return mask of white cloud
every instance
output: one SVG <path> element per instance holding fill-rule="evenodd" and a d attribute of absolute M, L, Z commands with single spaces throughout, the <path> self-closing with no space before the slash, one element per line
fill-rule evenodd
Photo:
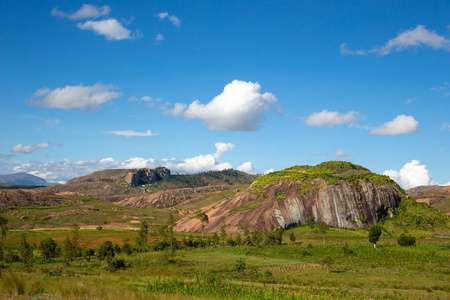
<path fill-rule="evenodd" d="M 399 52 L 412 47 L 417 47 L 426 46 L 435 49 L 442 49 L 450 52 L 450 41 L 443 36 L 438 35 L 435 31 L 429 31 L 423 25 L 419 25 L 415 28 L 404 31 L 394 38 L 388 41 L 385 46 L 379 47 L 375 47 L 370 50 L 351 50 L 347 48 L 345 43 L 340 46 L 340 53 L 344 55 L 361 55 L 376 54 L 382 56 L 387 55 L 394 51 Z"/>
<path fill-rule="evenodd" d="M 8 163 L 8 165 L 13 164 L 11 169 L 6 169 L 6 164 L 0 165 L 0 171 L 6 173 L 11 171 L 16 172 L 26 172 L 36 174 L 50 182 L 64 182 L 73 178 L 89 174 L 96 171 L 110 169 L 156 168 L 160 166 L 164 166 L 170 169 L 172 173 L 196 173 L 211 170 L 215 170 L 232 169 L 231 163 L 221 161 L 220 155 L 227 151 L 234 149 L 234 145 L 229 143 L 216 143 L 216 152 L 212 154 L 200 155 L 194 157 L 182 159 L 170 158 L 171 159 L 164 158 L 159 160 L 152 158 L 148 158 L 136 157 L 121 161 L 110 158 L 105 158 L 100 160 L 82 161 L 72 161 L 66 158 L 58 162 L 23 162 L 17 161 Z"/>
<path fill-rule="evenodd" d="M 148 130 L 145 132 L 137 132 L 130 130 L 125 130 L 121 131 L 110 131 L 104 132 L 104 133 L 116 135 L 120 136 L 124 136 L 128 137 L 137 136 L 141 137 L 146 136 L 151 136 L 158 135 L 157 133 L 153 133 L 149 130 Z"/>
<path fill-rule="evenodd" d="M 20 143 L 15 145 L 11 150 L 12 152 L 16 153 L 20 153 L 29 154 L 33 152 L 38 149 L 44 149 L 49 147 L 50 145 L 50 143 L 46 142 L 44 143 L 39 143 L 35 145 L 24 145 Z"/>
<path fill-rule="evenodd" d="M 48 90 L 46 94 L 41 94 L 42 99 L 33 100 L 30 102 L 36 106 L 47 108 L 71 109 L 78 108 L 80 109 L 85 108 L 96 108 L 100 105 L 113 99 L 120 97 L 122 93 L 113 90 L 117 89 L 117 87 L 113 85 L 103 85 L 98 83 L 92 86 L 84 86 L 81 84 L 77 86 L 67 86 L 63 88 L 57 88 L 54 90 Z"/>
<path fill-rule="evenodd" d="M 178 103 L 177 102 L 174 106 L 174 108 L 169 110 L 163 107 L 163 113 L 164 115 L 173 116 L 177 116 L 182 115 L 187 106 L 186 104 Z"/>
<path fill-rule="evenodd" d="M 418 131 L 418 123 L 413 116 L 399 115 L 392 120 L 383 124 L 382 126 L 370 129 L 370 134 L 379 135 L 397 135 L 404 134 L 413 133 Z"/>
<path fill-rule="evenodd" d="M 353 158 L 354 157 L 344 152 L 343 150 L 339 149 L 335 151 L 335 158 L 336 160 L 351 161 Z"/>
<path fill-rule="evenodd" d="M 229 143 L 217 142 L 216 144 L 215 142 L 216 153 L 214 154 L 216 158 L 220 157 L 224 152 L 230 151 L 234 149 L 235 147 L 235 145 L 231 143 Z"/>
<path fill-rule="evenodd" d="M 413 160 L 410 162 L 406 163 L 400 171 L 390 170 L 383 171 L 383 175 L 387 175 L 401 186 L 404 190 L 414 187 L 424 185 L 435 185 L 437 184 L 433 179 L 431 175 L 427 169 L 426 170 L 426 165 L 421 165 L 419 160 Z"/>
<path fill-rule="evenodd" d="M 201 104 L 198 99 L 191 103 L 183 113 L 183 116 L 187 119 L 192 119 L 196 118 L 204 120 L 206 126 L 211 130 L 234 131 L 254 131 L 261 127 L 260 123 L 264 120 L 265 114 L 274 109 L 279 112 L 282 111 L 276 106 L 277 99 L 273 94 L 269 93 L 260 94 L 261 86 L 257 83 L 235 80 L 226 85 L 222 93 L 206 104 Z M 176 112 L 182 114 L 178 111 Z"/>
<path fill-rule="evenodd" d="M 275 169 L 271 168 L 270 169 L 265 171 L 263 174 L 266 175 L 275 171 Z"/>
<path fill-rule="evenodd" d="M 155 41 L 159 42 L 164 40 L 166 38 L 161 34 L 157 34 L 155 38 Z"/>
<path fill-rule="evenodd" d="M 359 116 L 359 112 L 351 111 L 347 113 L 343 114 L 336 111 L 332 112 L 333 111 L 324 110 L 318 113 L 315 112 L 306 118 L 305 123 L 309 126 L 316 126 L 329 128 L 346 123 L 351 125 L 358 121 Z"/>
<path fill-rule="evenodd" d="M 117 40 L 132 39 L 137 38 L 131 34 L 131 31 L 124 27 L 120 22 L 115 19 L 111 19 L 96 21 L 92 21 L 90 20 L 83 23 L 77 23 L 78 28 L 85 30 L 90 30 L 94 31 L 97 35 L 103 35 L 109 40 Z"/>
<path fill-rule="evenodd" d="M 110 7 L 106 5 L 101 7 L 98 7 L 94 5 L 87 4 L 83 4 L 81 8 L 77 11 L 71 14 L 61 11 L 56 8 L 52 8 L 51 15 L 61 17 L 68 18 L 72 20 L 78 20 L 91 18 L 93 19 L 97 18 L 101 16 L 108 15 L 110 11 Z"/>
<path fill-rule="evenodd" d="M 163 12 L 158 14 L 159 20 L 160 21 L 161 21 L 167 18 L 172 24 L 178 27 L 180 26 L 181 22 L 177 16 L 173 15 L 169 15 L 168 12 Z"/>
<path fill-rule="evenodd" d="M 252 162 L 246 162 L 237 167 L 237 171 L 238 170 L 249 174 L 254 172 L 253 162 L 252 164 Z"/>

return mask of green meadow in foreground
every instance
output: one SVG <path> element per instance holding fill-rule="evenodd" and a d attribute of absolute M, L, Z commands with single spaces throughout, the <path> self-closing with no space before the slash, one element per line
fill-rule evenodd
<path fill-rule="evenodd" d="M 255 232 L 239 235 L 226 234 L 226 228 L 216 234 L 192 234 L 176 233 L 171 230 L 174 219 L 169 216 L 166 225 L 149 227 L 143 222 L 140 230 L 80 230 L 75 226 L 71 230 L 7 231 L 4 240 L 3 260 L 0 264 L 0 294 L 2 298 L 33 299 L 281 299 L 448 299 L 450 295 L 450 237 L 447 217 L 421 203 L 406 198 L 394 218 L 386 218 L 380 221 L 381 233 L 375 248 L 369 241 L 369 228 L 354 230 L 330 228 L 313 222 L 287 230 L 274 229 L 269 232 Z M 56 244 L 51 246 L 50 240 L 55 240 Z"/>

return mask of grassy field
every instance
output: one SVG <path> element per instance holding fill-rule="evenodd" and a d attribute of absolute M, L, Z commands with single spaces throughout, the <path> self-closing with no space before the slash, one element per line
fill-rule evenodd
<path fill-rule="evenodd" d="M 251 245 L 245 244 L 246 236 L 219 232 L 215 235 L 209 234 L 172 233 L 168 228 L 169 210 L 123 208 L 100 200 L 84 198 L 77 202 L 55 207 L 31 209 L 23 208 L 1 209 L 0 215 L 7 216 L 9 229 L 4 240 L 5 258 L 0 264 L 0 299 L 259 299 L 450 299 L 450 235 L 449 218 L 426 205 L 406 198 L 393 217 L 381 219 L 382 233 L 375 249 L 368 239 L 369 229 L 344 229 L 330 228 L 321 234 L 318 224 L 304 225 L 284 231 L 280 243 L 270 243 L 269 234 L 260 233 L 264 242 L 255 242 Z M 52 238 L 61 248 L 66 238 L 73 238 L 72 223 L 80 223 L 81 228 L 78 232 L 78 250 L 73 260 L 68 259 L 65 248 L 49 261 L 43 260 L 42 251 L 37 247 L 44 239 Z M 114 259 L 101 259 L 101 249 L 107 240 L 117 245 Z M 145 245 L 140 247 L 138 243 L 140 221 L 146 221 L 150 226 Z M 24 263 L 22 252 L 23 234 L 33 250 L 32 259 Z M 118 229 L 83 229 L 90 224 L 94 226 L 116 224 L 129 225 L 133 227 Z M 415 237 L 414 246 L 400 246 L 396 240 L 403 234 Z M 134 251 L 130 255 L 119 251 L 127 239 Z M 48 226 L 43 230 L 16 230 L 29 223 L 35 228 Z M 91 212 L 87 215 L 63 215 L 72 210 Z M 176 239 L 177 250 L 171 249 L 170 236 Z M 54 216 L 44 222 L 40 220 L 50 215 Z M 16 216 L 28 216 L 24 220 Z"/>
<path fill-rule="evenodd" d="M 450 295 L 450 238 L 427 237 L 425 230 L 414 247 L 403 247 L 396 244 L 397 234 L 382 234 L 376 250 L 368 241 L 366 230 L 329 229 L 326 234 L 323 246 L 323 234 L 312 234 L 308 225 L 285 231 L 282 245 L 270 246 L 223 246 L 178 250 L 173 254 L 167 251 L 154 251 L 151 247 L 143 253 L 135 252 L 130 255 L 117 253 L 115 258 L 124 259 L 127 266 L 124 270 L 113 272 L 108 271 L 107 263 L 93 256 L 88 259 L 78 258 L 68 265 L 58 257 L 49 262 L 41 263 L 36 249 L 34 263 L 28 265 L 18 262 L 1 264 L 0 294 L 26 299 L 119 299 L 186 299 L 186 297 L 262 299 L 448 299 Z M 111 230 L 79 230 L 80 245 L 85 248 L 98 248 L 102 242 L 109 240 L 120 245 L 125 238 L 129 238 L 132 244 L 137 235 L 137 231 Z M 26 231 L 28 241 L 32 244 L 51 236 L 59 243 L 71 233 L 67 231 Z M 9 232 L 5 241 L 7 246 L 18 245 L 21 232 Z M 333 257 L 329 270 L 323 265 L 323 257 Z M 345 255 L 343 248 L 346 243 L 353 253 Z M 297 239 L 294 243 L 288 238 L 292 231 Z M 157 243 L 155 238 L 151 238 L 149 244 Z M 202 235 L 194 235 L 192 239 L 199 239 Z M 179 241 L 184 236 L 175 234 Z"/>

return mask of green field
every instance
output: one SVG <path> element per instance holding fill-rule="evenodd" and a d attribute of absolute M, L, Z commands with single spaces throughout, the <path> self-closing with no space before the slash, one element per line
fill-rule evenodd
<path fill-rule="evenodd" d="M 353 229 L 328 228 L 323 232 L 320 225 L 313 222 L 283 232 L 276 228 L 271 232 L 253 232 L 246 235 L 226 234 L 226 228 L 217 234 L 179 233 L 171 231 L 169 210 L 141 209 L 121 207 L 99 200 L 84 198 L 78 202 L 50 208 L 3 208 L 0 213 L 8 219 L 10 229 L 4 238 L 3 260 L 0 264 L 0 298 L 5 299 L 296 299 L 450 299 L 450 230 L 448 217 L 424 204 L 406 197 L 393 218 L 386 217 L 378 223 L 383 227 L 376 248 L 368 240 L 369 228 Z M 45 230 L 16 230 L 27 223 L 42 226 L 39 219 L 49 213 L 69 211 L 75 207 L 81 210 L 91 208 L 92 214 L 82 217 L 74 215 L 49 219 Z M 82 228 L 88 224 L 110 224 L 115 223 L 135 226 L 131 229 L 92 229 L 70 230 L 72 223 L 79 221 Z M 44 259 L 40 243 L 51 237 L 58 246 L 54 257 L 48 260 Z M 415 239 L 414 246 L 400 246 L 397 241 L 402 234 Z M 141 220 L 150 225 L 147 234 L 139 230 Z M 13 216 L 16 211 L 30 216 L 23 220 Z M 131 249 L 128 254 L 123 252 L 125 241 Z M 76 247 L 68 246 L 70 240 L 76 240 Z M 25 253 L 24 248 L 31 250 L 32 255 Z M 68 227 L 61 231 L 57 226 Z"/>

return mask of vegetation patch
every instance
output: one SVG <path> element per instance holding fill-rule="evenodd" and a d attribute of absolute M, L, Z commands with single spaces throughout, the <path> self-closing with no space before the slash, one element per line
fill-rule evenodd
<path fill-rule="evenodd" d="M 248 210 L 250 209 L 254 209 L 260 206 L 262 204 L 259 202 L 257 203 L 256 203 L 252 205 L 248 205 L 240 208 L 236 208 L 234 209 L 229 213 L 226 215 L 228 216 L 232 215 L 240 211 Z"/>

